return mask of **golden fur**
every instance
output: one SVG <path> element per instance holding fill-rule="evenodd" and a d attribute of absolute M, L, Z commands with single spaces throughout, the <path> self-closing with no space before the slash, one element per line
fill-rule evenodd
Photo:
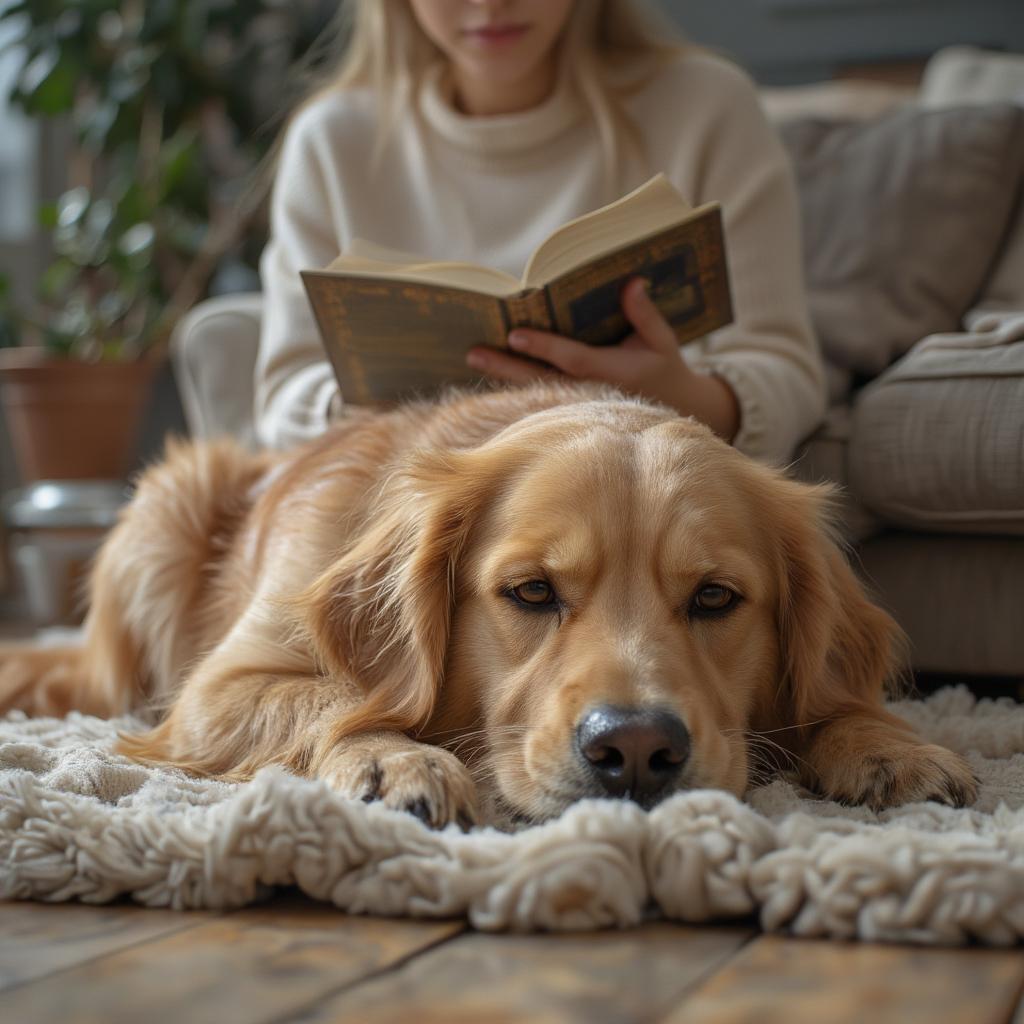
<path fill-rule="evenodd" d="M 691 752 L 670 790 L 711 786 L 742 794 L 752 778 L 776 766 L 796 768 L 804 783 L 835 799 L 881 807 L 930 797 L 959 805 L 972 798 L 976 783 L 962 758 L 924 741 L 882 707 L 883 687 L 894 666 L 900 636 L 892 620 L 868 600 L 829 533 L 827 488 L 801 485 L 742 456 L 692 420 L 596 386 L 547 382 L 519 390 L 461 394 L 384 413 L 354 413 L 323 439 L 289 456 L 250 455 L 229 443 L 170 446 L 165 461 L 142 476 L 135 498 L 97 557 L 82 648 L 0 651 L 0 705 L 59 715 L 72 707 L 107 716 L 151 706 L 162 710 L 154 729 L 122 739 L 121 750 L 134 758 L 239 780 L 272 762 L 326 781 L 342 792 L 411 810 L 435 825 L 480 818 L 543 820 L 581 797 L 601 794 L 573 739 L 582 715 L 595 706 L 668 709 L 687 726 Z M 526 584 L 558 596 L 539 608 L 518 597 Z M 738 595 L 725 613 L 708 614 L 701 603 L 708 596 Z"/>

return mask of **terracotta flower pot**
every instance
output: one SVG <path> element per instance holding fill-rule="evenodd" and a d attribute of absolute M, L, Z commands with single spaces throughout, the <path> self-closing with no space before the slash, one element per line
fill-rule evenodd
<path fill-rule="evenodd" d="M 88 363 L 50 356 L 42 349 L 17 348 L 0 350 L 0 397 L 22 481 L 86 479 L 120 479 L 129 471 L 135 454 L 142 415 L 149 399 L 157 362 L 151 359 L 123 362 Z"/>

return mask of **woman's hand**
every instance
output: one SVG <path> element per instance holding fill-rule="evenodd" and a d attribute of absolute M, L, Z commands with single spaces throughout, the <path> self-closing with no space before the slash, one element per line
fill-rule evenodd
<path fill-rule="evenodd" d="M 739 408 L 734 392 L 723 379 L 693 371 L 683 359 L 674 330 L 647 294 L 646 281 L 637 277 L 622 290 L 622 310 L 635 331 L 617 345 L 602 347 L 588 345 L 556 334 L 519 328 L 509 334 L 509 347 L 516 352 L 540 363 L 481 346 L 471 350 L 467 357 L 468 365 L 492 378 L 517 383 L 562 372 L 571 377 L 614 384 L 625 391 L 659 401 L 677 409 L 683 415 L 698 418 L 727 440 L 732 440 L 739 428 Z"/>

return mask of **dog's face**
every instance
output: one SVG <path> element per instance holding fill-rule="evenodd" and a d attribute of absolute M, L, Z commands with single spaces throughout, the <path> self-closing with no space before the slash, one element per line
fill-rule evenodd
<path fill-rule="evenodd" d="M 581 797 L 625 793 L 648 806 L 679 788 L 721 788 L 742 794 L 749 776 L 746 735 L 759 698 L 777 673 L 778 653 L 772 552 L 749 491 L 745 461 L 687 421 L 651 419 L 641 427 L 635 410 L 624 410 L 624 418 L 557 438 L 500 489 L 471 532 L 459 568 L 445 707 L 475 698 L 488 743 L 480 774 L 492 782 L 500 805 L 530 820 L 548 817 Z"/>
<path fill-rule="evenodd" d="M 360 728 L 382 721 L 397 726 L 400 704 L 423 737 L 453 747 L 471 766 L 499 815 L 537 822 L 586 796 L 627 795 L 648 807 L 679 789 L 712 787 L 743 793 L 751 767 L 750 730 L 796 726 L 828 711 L 860 687 L 832 670 L 845 652 L 861 661 L 875 685 L 888 667 L 888 619 L 867 603 L 820 524 L 821 494 L 752 463 L 696 424 L 637 403 L 611 402 L 563 407 L 524 419 L 479 450 L 449 454 L 416 478 L 418 526 L 396 509 L 361 556 L 349 557 L 325 595 L 365 593 L 373 577 L 387 582 L 367 625 L 348 626 L 344 667 L 363 679 L 371 698 Z M 366 560 L 387 534 L 393 538 L 391 557 Z M 375 652 L 367 669 L 360 644 Z M 413 647 L 415 665 L 396 652 Z"/>

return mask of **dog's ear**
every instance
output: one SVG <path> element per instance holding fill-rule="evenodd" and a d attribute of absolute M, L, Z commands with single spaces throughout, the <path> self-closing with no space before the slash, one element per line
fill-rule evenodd
<path fill-rule="evenodd" d="M 325 673 L 355 683 L 366 697 L 336 728 L 334 738 L 372 729 L 418 730 L 429 719 L 437 698 L 444 669 L 454 598 L 455 567 L 484 492 L 484 483 L 468 452 L 420 457 L 414 465 L 388 479 L 368 515 L 367 526 L 354 547 L 339 558 L 301 598 L 307 627 Z"/>
<path fill-rule="evenodd" d="M 843 553 L 832 525 L 833 491 L 827 486 L 813 487 L 777 477 L 775 485 L 779 547 L 778 625 L 783 676 L 782 694 L 788 706 L 785 712 L 790 724 L 810 724 L 865 703 L 876 705 L 901 663 L 905 645 L 903 634 L 893 619 L 870 600 Z"/>

